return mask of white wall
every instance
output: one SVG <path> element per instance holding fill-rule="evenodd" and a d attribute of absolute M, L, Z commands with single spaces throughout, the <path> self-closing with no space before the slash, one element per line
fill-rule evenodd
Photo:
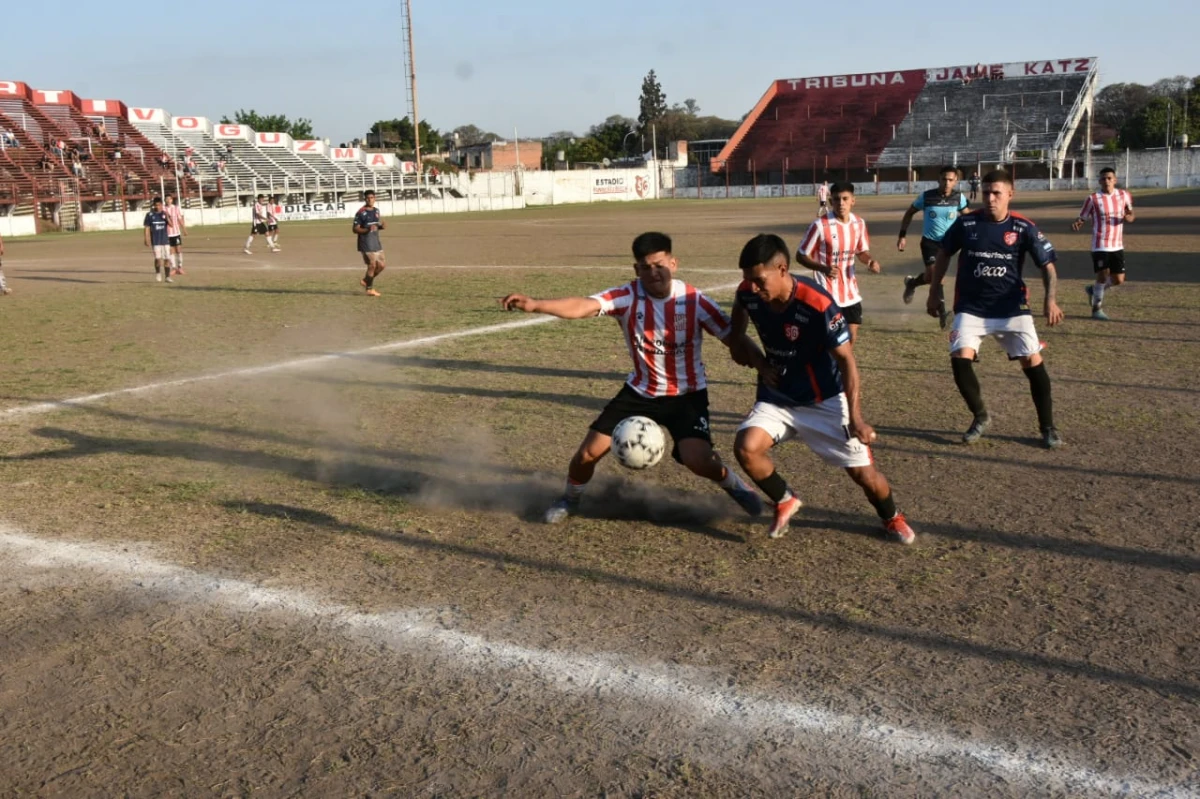
<path fill-rule="evenodd" d="M 30 236 L 36 234 L 36 220 L 33 214 L 16 216 L 0 216 L 0 237 L 7 238 L 11 237 Z"/>

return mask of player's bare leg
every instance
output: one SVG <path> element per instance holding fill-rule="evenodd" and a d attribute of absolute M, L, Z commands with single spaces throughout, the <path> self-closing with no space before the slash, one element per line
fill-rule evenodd
<path fill-rule="evenodd" d="M 785 534 L 790 520 L 803 506 L 803 502 L 791 491 L 786 482 L 777 472 L 769 451 L 776 443 L 767 431 L 758 427 L 751 427 L 739 431 L 735 440 L 735 456 L 745 472 L 775 506 L 774 519 L 768 531 L 769 538 L 779 538 Z"/>
<path fill-rule="evenodd" d="M 543 521 L 548 524 L 560 523 L 578 511 L 580 501 L 587 485 L 594 476 L 596 466 L 611 450 L 611 436 L 590 429 L 569 464 L 564 494 L 544 512 Z"/>
<path fill-rule="evenodd" d="M 364 253 L 363 258 L 366 267 L 366 271 L 359 283 L 365 288 L 367 296 L 377 297 L 381 295 L 373 286 L 375 278 L 387 267 L 381 257 L 377 257 Z"/>
<path fill-rule="evenodd" d="M 695 474 L 717 483 L 728 494 L 751 516 L 758 516 L 762 511 L 762 502 L 756 493 L 740 479 L 736 473 L 724 464 L 709 442 L 701 438 L 684 438 L 677 443 L 681 463 Z"/>
<path fill-rule="evenodd" d="M 867 466 L 846 468 L 845 470 L 854 482 L 862 488 L 866 497 L 877 513 L 883 524 L 885 532 L 889 538 L 903 544 L 911 544 L 915 539 L 915 534 L 907 522 L 903 514 L 897 510 L 890 485 L 880 470 L 873 464 Z"/>

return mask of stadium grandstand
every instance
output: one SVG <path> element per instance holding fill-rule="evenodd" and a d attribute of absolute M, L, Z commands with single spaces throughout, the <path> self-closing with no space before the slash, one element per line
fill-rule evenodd
<path fill-rule="evenodd" d="M 1089 154 L 1091 115 L 1098 75 L 1096 58 L 1072 58 L 1003 64 L 986 64 L 780 80 L 774 81 L 709 167 L 712 173 L 796 176 L 816 182 L 827 178 L 909 180 L 947 164 L 959 165 L 965 170 L 1027 162 L 1026 173 L 1061 178 L 1074 153 Z"/>
<path fill-rule="evenodd" d="M 357 197 L 366 189 L 373 189 L 384 199 L 437 195 L 439 186 L 419 182 L 414 163 L 401 161 L 393 153 L 369 152 L 357 147 L 332 147 L 324 140 L 294 140 L 285 133 L 254 130 L 245 125 L 226 124 L 195 116 L 172 116 L 160 108 L 129 107 L 123 101 L 83 99 L 69 90 L 36 90 L 21 82 L 0 80 L 0 215 L 36 214 L 39 229 L 74 229 L 79 213 L 137 210 L 163 191 L 176 192 L 185 207 L 229 207 L 249 204 L 259 192 L 275 196 L 283 203 L 334 203 Z"/>

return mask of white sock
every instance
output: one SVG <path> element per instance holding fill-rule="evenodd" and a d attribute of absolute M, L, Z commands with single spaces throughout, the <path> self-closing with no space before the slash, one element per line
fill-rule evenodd
<path fill-rule="evenodd" d="M 577 483 L 569 478 L 566 481 L 564 496 L 569 500 L 573 502 L 578 501 L 582 496 L 586 488 L 587 483 Z"/>
<path fill-rule="evenodd" d="M 174 270 L 176 264 L 176 260 L 175 255 L 172 253 L 168 255 L 168 265 L 171 270 Z"/>
<path fill-rule="evenodd" d="M 724 477 L 718 481 L 719 485 L 724 489 L 736 489 L 734 488 L 749 489 L 732 468 L 725 467 L 726 473 Z"/>
<path fill-rule="evenodd" d="M 247 240 L 244 249 L 250 249 L 252 245 L 254 237 L 250 235 Z"/>
<path fill-rule="evenodd" d="M 1092 301 L 1094 309 L 1098 309 L 1102 304 L 1107 283 L 1102 283 L 1098 282 L 1094 284 L 1093 289 Z"/>
<path fill-rule="evenodd" d="M 4 291 L 7 287 L 4 275 L 2 269 L 0 269 L 0 291 Z"/>
<path fill-rule="evenodd" d="M 1106 279 L 1105 288 L 1110 288 L 1114 287 L 1114 284 L 1111 275 Z"/>
<path fill-rule="evenodd" d="M 176 263 L 179 268 L 182 268 L 182 252 L 178 252 L 180 253 L 175 254 Z"/>

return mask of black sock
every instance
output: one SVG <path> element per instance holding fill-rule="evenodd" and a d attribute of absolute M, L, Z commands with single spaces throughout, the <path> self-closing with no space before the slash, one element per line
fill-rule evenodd
<path fill-rule="evenodd" d="M 982 398 L 980 385 L 974 370 L 972 360 L 967 358 L 959 357 L 952 357 L 951 361 L 955 382 L 969 409 L 977 417 L 986 415 L 987 411 Z"/>
<path fill-rule="evenodd" d="M 939 303 L 939 308 L 940 312 L 944 313 L 946 309 L 945 304 L 945 288 L 944 284 L 938 287 Z"/>
<path fill-rule="evenodd" d="M 889 520 L 896 516 L 897 512 L 896 506 L 892 492 L 889 491 L 888 496 L 881 500 L 870 499 L 871 503 L 875 508 L 880 518 L 885 521 Z"/>
<path fill-rule="evenodd" d="M 918 286 L 926 285 L 930 282 L 927 278 L 925 273 L 920 273 L 912 278 L 911 285 Z"/>
<path fill-rule="evenodd" d="M 773 471 L 769 476 L 761 480 L 753 480 L 756 484 L 772 502 L 778 503 L 787 495 L 789 489 L 784 479 L 779 476 L 777 471 Z"/>
<path fill-rule="evenodd" d="M 373 287 L 374 275 L 369 272 L 367 272 L 364 277 L 365 286 L 369 289 Z"/>
<path fill-rule="evenodd" d="M 1032 396 L 1037 413 L 1040 428 L 1054 427 L 1051 386 L 1050 378 L 1043 362 L 1034 367 L 1028 367 L 1023 370 L 1029 381 Z"/>

